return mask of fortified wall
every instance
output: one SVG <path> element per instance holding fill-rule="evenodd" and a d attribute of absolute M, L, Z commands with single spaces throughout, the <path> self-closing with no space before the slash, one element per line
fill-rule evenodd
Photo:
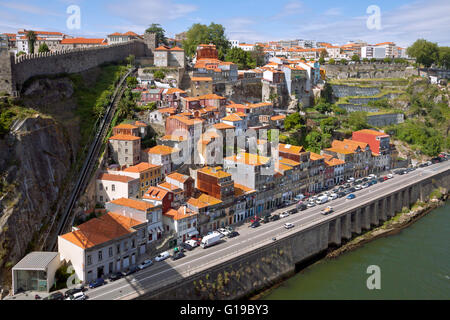
<path fill-rule="evenodd" d="M 372 78 L 407 78 L 413 75 L 417 75 L 417 69 L 410 67 L 409 68 L 402 64 L 376 63 L 357 63 L 359 64 L 343 65 L 331 65 L 327 64 L 320 67 L 325 70 L 327 78 L 332 79 L 342 79 L 357 78 L 361 79 Z"/>
<path fill-rule="evenodd" d="M 121 44 L 117 44 L 90 48 L 81 48 L 51 52 L 30 54 L 17 57 L 5 50 L 0 49 L 0 92 L 5 91 L 12 95 L 19 95 L 24 83 L 29 79 L 36 76 L 53 75 L 67 73 L 76 73 L 84 71 L 108 62 L 119 61 L 123 60 L 130 55 L 137 57 L 151 56 L 155 48 L 155 34 L 145 34 L 143 40 L 135 40 Z"/>

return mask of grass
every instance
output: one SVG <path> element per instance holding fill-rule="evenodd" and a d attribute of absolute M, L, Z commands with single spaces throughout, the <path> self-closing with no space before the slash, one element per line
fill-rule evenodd
<path fill-rule="evenodd" d="M 115 86 L 121 77 L 126 71 L 126 66 L 120 65 L 109 65 L 100 67 L 101 71 L 94 84 L 89 86 L 80 74 L 73 74 L 69 76 L 74 85 L 74 94 L 77 100 L 77 104 L 78 106 L 75 112 L 80 119 L 80 123 L 81 145 L 85 145 L 89 143 L 90 138 L 95 129 L 98 118 L 94 116 L 94 107 L 103 92 L 107 90 L 113 91 Z"/>

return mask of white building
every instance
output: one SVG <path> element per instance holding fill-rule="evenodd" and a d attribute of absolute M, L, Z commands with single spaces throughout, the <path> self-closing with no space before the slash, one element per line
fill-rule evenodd
<path fill-rule="evenodd" d="M 105 173 L 100 173 L 96 181 L 96 198 L 97 202 L 103 204 L 110 201 L 121 198 L 138 198 L 139 194 L 140 183 L 139 174 L 137 174 L 137 177 L 132 177 L 124 175 Z"/>
<path fill-rule="evenodd" d="M 178 243 L 183 242 L 198 234 L 197 225 L 197 215 L 199 214 L 191 210 L 185 206 L 181 206 L 178 210 L 172 209 L 163 214 L 163 220 L 165 231 L 168 232 L 172 230 L 176 233 L 177 237 Z"/>
<path fill-rule="evenodd" d="M 239 47 L 240 41 L 238 40 L 229 40 L 230 44 L 231 44 L 231 48 Z"/>
<path fill-rule="evenodd" d="M 252 44 L 241 43 L 237 46 L 240 48 L 244 50 L 245 51 L 253 51 L 255 46 L 256 45 Z"/>
<path fill-rule="evenodd" d="M 384 47 L 370 46 L 365 46 L 361 47 L 361 58 L 365 58 L 369 59 L 373 58 L 380 59 L 384 59 L 386 56 L 386 51 Z"/>

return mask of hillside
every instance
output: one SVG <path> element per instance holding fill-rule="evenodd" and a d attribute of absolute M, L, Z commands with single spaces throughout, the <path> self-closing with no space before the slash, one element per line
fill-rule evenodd
<path fill-rule="evenodd" d="M 42 247 L 49 232 L 53 232 L 52 225 L 59 218 L 55 213 L 64 205 L 79 168 L 84 160 L 84 156 L 95 129 L 96 121 L 109 99 L 110 92 L 126 67 L 118 65 L 107 65 L 78 74 L 47 78 L 38 78 L 30 81 L 21 98 L 15 99 L 7 97 L 1 98 L 0 107 L 0 219 L 0 285 L 8 285 L 10 281 L 10 269 L 16 263 L 29 251 L 38 250 Z"/>

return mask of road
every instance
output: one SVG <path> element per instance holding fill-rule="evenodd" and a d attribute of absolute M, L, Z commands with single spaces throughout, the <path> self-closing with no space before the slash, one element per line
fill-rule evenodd
<path fill-rule="evenodd" d="M 450 169 L 450 160 L 424 168 L 420 168 L 405 175 L 394 175 L 394 178 L 389 180 L 355 192 L 356 198 L 351 200 L 339 198 L 325 204 L 313 207 L 282 219 L 264 224 L 257 228 L 248 228 L 247 224 L 236 229 L 241 234 L 235 238 L 223 240 L 225 242 L 206 249 L 198 247 L 191 251 L 187 251 L 185 257 L 176 261 L 168 259 L 161 262 L 156 262 L 150 267 L 127 277 L 94 289 L 89 289 L 86 293 L 90 299 L 112 300 L 119 299 L 132 299 L 147 290 L 160 287 L 212 266 L 219 263 L 254 250 L 271 242 L 273 237 L 279 239 L 320 222 L 332 219 L 336 215 L 357 207 L 363 203 L 372 201 L 380 196 L 389 194 L 419 180 Z M 332 206 L 335 212 L 326 216 L 321 215 L 319 211 L 328 205 Z M 283 225 L 287 222 L 293 223 L 295 227 L 286 231 Z M 295 206 L 293 206 L 273 211 L 277 213 L 289 210 Z"/>

